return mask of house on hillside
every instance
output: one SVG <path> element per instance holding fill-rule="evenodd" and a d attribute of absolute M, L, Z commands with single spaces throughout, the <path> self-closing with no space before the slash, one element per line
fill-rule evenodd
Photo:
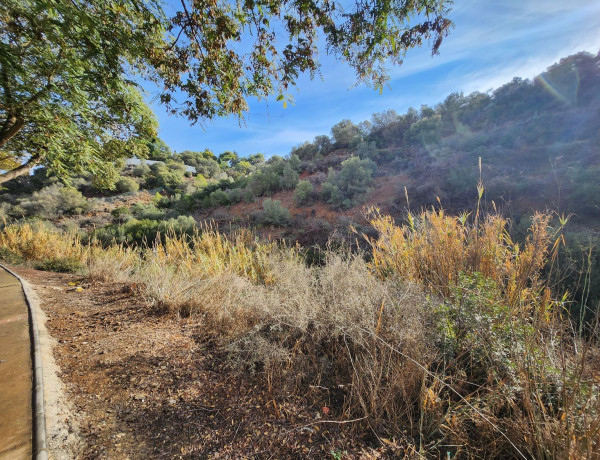
<path fill-rule="evenodd" d="M 125 167 L 127 168 L 131 168 L 139 165 L 143 162 L 148 165 L 151 165 L 157 163 L 164 163 L 160 161 L 151 160 L 147 160 L 139 159 L 135 157 L 131 158 L 130 158 L 125 161 Z M 186 172 L 192 173 L 193 174 L 197 174 L 197 171 L 195 167 L 187 165 L 184 165 Z"/>

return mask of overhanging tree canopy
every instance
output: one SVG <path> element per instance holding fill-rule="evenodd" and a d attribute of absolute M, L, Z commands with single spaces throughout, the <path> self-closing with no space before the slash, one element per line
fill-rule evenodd
<path fill-rule="evenodd" d="M 142 148 L 147 137 L 155 135 L 157 125 L 154 115 L 144 103 L 135 85 L 126 78 L 128 68 L 143 70 L 150 50 L 163 46 L 165 23 L 158 5 L 134 2 L 97 0 L 90 1 L 76 0 L 4 0 L 0 6 L 0 161 L 24 163 L 13 169 L 7 168 L 0 181 L 4 181 L 28 171 L 34 164 L 43 162 L 63 178 L 74 172 L 111 173 L 114 161 Z"/>
<path fill-rule="evenodd" d="M 86 171 L 105 176 L 115 171 L 113 162 L 133 153 L 143 154 L 147 139 L 155 135 L 157 122 L 130 78 L 136 75 L 151 79 L 160 86 L 160 99 L 172 112 L 185 115 L 192 123 L 229 114 L 242 115 L 247 109 L 247 98 L 274 95 L 284 102 L 288 90 L 302 72 L 317 73 L 319 44 L 355 69 L 358 80 L 380 88 L 387 79 L 385 65 L 399 63 L 407 50 L 430 38 L 432 51 L 436 54 L 452 23 L 447 19 L 449 0 L 386 0 L 358 1 L 346 9 L 336 2 L 324 0 L 181 0 L 178 12 L 168 21 L 160 3 L 150 0 L 4 0 L 0 5 L 0 147 L 0 183 L 28 171 L 34 164 L 42 162 L 63 178 L 74 172 Z"/>

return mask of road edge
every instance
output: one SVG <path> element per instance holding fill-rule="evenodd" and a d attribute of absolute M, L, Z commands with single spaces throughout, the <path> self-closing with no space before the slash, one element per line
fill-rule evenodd
<path fill-rule="evenodd" d="M 2 268 L 19 280 L 25 299 L 28 309 L 31 343 L 32 357 L 33 385 L 33 451 L 35 460 L 48 460 L 48 453 L 46 423 L 43 372 L 41 350 L 37 318 L 30 297 L 34 297 L 32 289 L 28 282 L 13 271 L 4 265 L 0 264 Z"/>

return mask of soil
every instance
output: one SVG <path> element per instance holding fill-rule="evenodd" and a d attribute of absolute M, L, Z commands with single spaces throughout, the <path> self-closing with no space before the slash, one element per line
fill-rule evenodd
<path fill-rule="evenodd" d="M 56 341 L 53 352 L 68 404 L 55 399 L 46 404 L 64 404 L 63 410 L 51 409 L 62 416 L 62 451 L 54 451 L 54 458 L 99 458 L 122 459 L 173 458 L 375 458 L 403 457 L 404 450 L 390 440 L 367 444 L 365 434 L 354 428 L 353 421 L 335 419 L 325 394 L 319 387 L 302 396 L 276 396 L 270 392 L 262 374 L 239 373 L 229 367 L 224 345 L 196 319 L 185 319 L 164 314 L 149 305 L 133 286 L 113 283 L 91 283 L 76 275 L 19 269 L 18 273 L 33 285 L 48 320 L 45 326 Z M 50 433 L 58 430 L 51 426 Z"/>

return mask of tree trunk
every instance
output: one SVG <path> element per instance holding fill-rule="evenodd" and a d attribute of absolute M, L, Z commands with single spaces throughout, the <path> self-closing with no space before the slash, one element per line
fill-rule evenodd
<path fill-rule="evenodd" d="M 0 148 L 13 137 L 23 128 L 24 124 L 24 119 L 18 116 L 11 115 L 6 118 L 4 123 L 0 129 Z"/>
<path fill-rule="evenodd" d="M 0 184 L 1 184 L 15 178 L 28 173 L 31 169 L 33 167 L 38 164 L 41 159 L 40 155 L 34 155 L 24 164 L 2 174 L 0 174 Z"/>

